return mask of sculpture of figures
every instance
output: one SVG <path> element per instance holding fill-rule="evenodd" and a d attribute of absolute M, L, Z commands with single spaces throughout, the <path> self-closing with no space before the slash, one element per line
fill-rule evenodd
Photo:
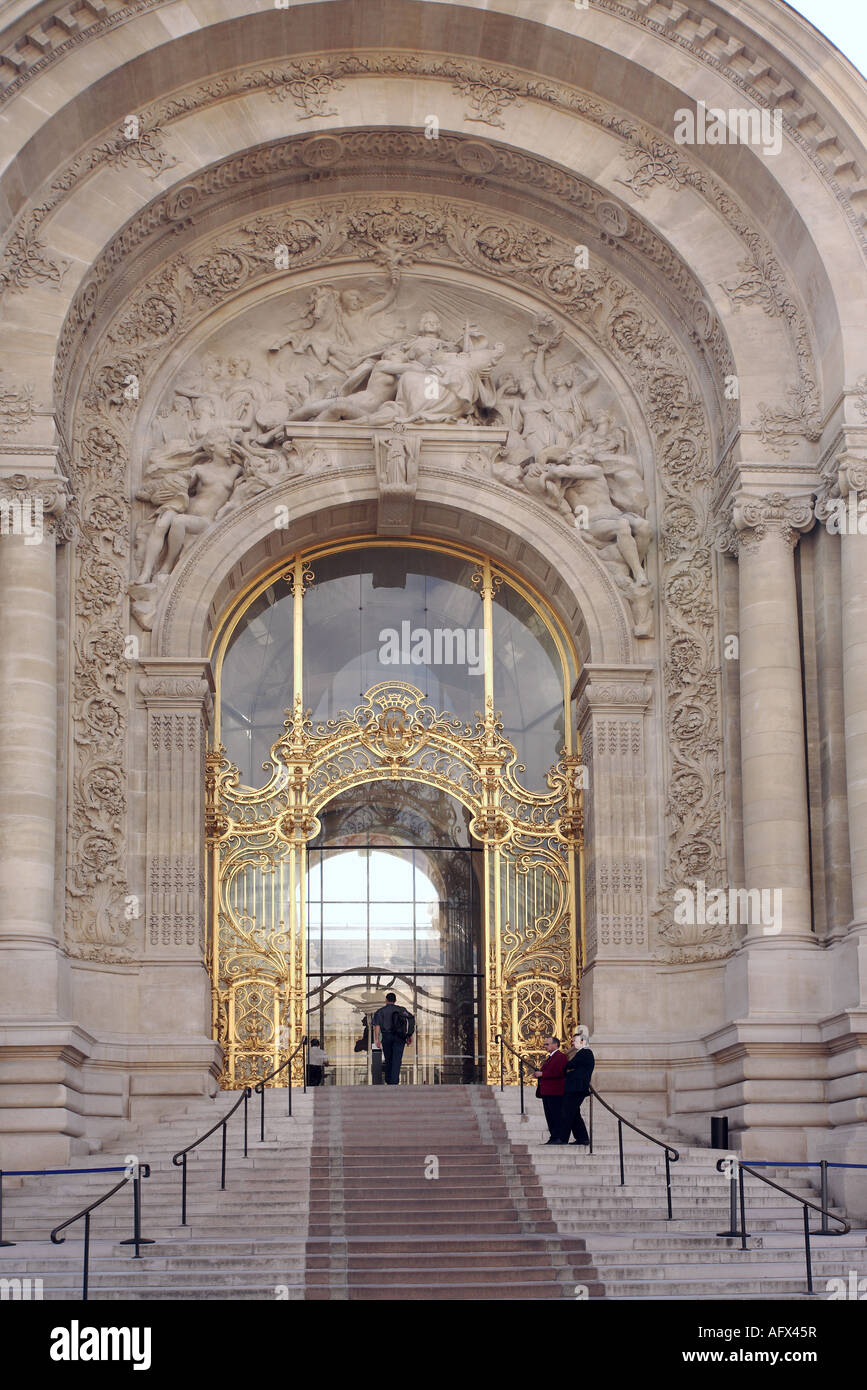
<path fill-rule="evenodd" d="M 153 581 L 160 556 L 164 552 L 158 573 L 170 574 L 188 538 L 208 529 L 231 495 L 236 481 L 242 472 L 243 453 L 226 433 L 215 431 L 204 438 L 193 452 L 188 467 L 184 468 L 176 454 L 171 458 L 161 457 L 154 460 L 155 467 L 135 496 L 160 505 L 148 535 L 136 585 L 147 585 Z"/>
<path fill-rule="evenodd" d="M 643 566 L 652 536 L 650 525 L 641 515 L 621 512 L 612 501 L 603 467 L 588 461 L 587 450 L 575 445 L 570 449 L 556 446 L 546 450 L 538 462 L 550 476 L 567 480 L 563 495 L 576 516 L 576 526 L 586 532 L 587 540 L 601 548 L 613 542 L 636 584 L 644 587 L 649 582 Z"/>
<path fill-rule="evenodd" d="M 625 430 L 613 422 L 610 412 L 603 412 L 582 431 L 578 441 L 579 445 L 586 448 L 593 460 L 602 467 L 607 479 L 612 502 L 623 512 L 644 515 L 650 503 L 642 475 L 635 459 L 622 451 L 626 443 Z"/>
<path fill-rule="evenodd" d="M 234 511 L 253 498 L 269 490 L 285 480 L 300 476 L 305 470 L 301 459 L 291 442 L 286 442 L 278 449 L 263 448 L 251 442 L 246 445 L 244 450 L 243 475 L 239 478 L 226 502 L 221 506 L 214 519 L 218 521 L 230 512 Z"/>
<path fill-rule="evenodd" d="M 394 304 L 401 278 L 395 266 L 390 268 L 389 283 L 384 293 L 372 301 L 366 301 L 358 291 L 352 290 L 341 292 L 332 287 L 317 286 L 310 292 L 304 313 L 288 334 L 271 345 L 269 351 L 275 354 L 288 344 L 296 354 L 311 352 L 322 365 L 332 365 L 345 372 L 351 368 L 353 360 L 370 345 L 376 327 L 370 321 Z"/>
<path fill-rule="evenodd" d="M 396 390 L 396 378 L 407 359 L 396 351 L 393 360 L 387 363 L 368 358 L 347 380 L 348 390 L 346 394 L 328 396 L 309 402 L 295 411 L 291 419 L 299 421 L 318 419 L 324 421 L 371 421 L 386 403 L 393 401 Z M 351 387 L 366 376 L 366 386 L 356 391 Z"/>
<path fill-rule="evenodd" d="M 523 369 L 518 376 L 517 385 L 520 396 L 520 433 L 528 455 L 536 456 L 545 448 L 557 443 L 557 435 L 552 420 L 554 407 L 549 399 L 550 387 L 544 375 L 543 365 L 546 348 L 543 344 L 536 351 L 532 370 Z"/>
<path fill-rule="evenodd" d="M 408 485 L 407 458 L 407 440 L 402 434 L 394 433 L 388 439 L 385 450 L 384 467 L 384 482 L 389 487 L 399 487 Z"/>
<path fill-rule="evenodd" d="M 394 417 L 409 422 L 447 422 L 465 418 L 479 405 L 488 409 L 496 403 L 496 393 L 490 379 L 490 372 L 506 351 L 503 343 L 498 343 L 490 348 L 473 348 L 461 351 L 438 349 L 414 361 L 402 363 L 381 363 L 382 368 L 394 370 L 399 379 L 394 405 Z M 374 423 L 388 418 L 386 407 Z"/>
<path fill-rule="evenodd" d="M 164 447 L 176 443 L 188 445 L 192 442 L 195 420 L 192 404 L 189 398 L 179 391 L 175 391 L 168 402 L 164 403 L 158 411 L 154 420 L 153 429 L 157 444 Z"/>
<path fill-rule="evenodd" d="M 553 371 L 550 376 L 550 387 L 549 396 L 552 407 L 551 421 L 557 436 L 557 443 L 564 444 L 571 443 L 589 422 L 590 418 L 583 398 L 599 381 L 597 373 L 584 373 L 577 363 L 570 363 Z"/>

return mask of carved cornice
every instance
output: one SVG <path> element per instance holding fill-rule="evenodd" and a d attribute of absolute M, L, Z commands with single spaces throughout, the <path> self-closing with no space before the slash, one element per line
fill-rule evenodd
<path fill-rule="evenodd" d="M 732 520 L 739 551 L 755 552 L 767 537 L 777 537 L 793 548 L 798 543 L 801 533 L 810 529 L 815 521 L 812 496 L 791 498 L 780 491 L 757 496 L 740 493 L 734 500 L 732 508 Z"/>
<path fill-rule="evenodd" d="M 841 206 L 867 256 L 867 212 L 856 210 L 849 197 L 849 189 L 859 189 L 865 172 L 847 144 L 845 130 L 827 122 L 808 90 L 806 77 L 800 87 L 778 77 L 779 52 L 751 30 L 748 48 L 727 25 L 716 7 L 713 22 L 706 21 L 686 34 L 678 29 L 684 14 L 680 0 L 657 0 L 652 18 L 645 0 L 592 0 L 592 6 L 653 33 L 657 38 L 684 51 L 725 78 L 758 105 L 773 108 L 786 101 L 791 110 L 782 118 L 787 137 L 801 149 Z M 33 79 L 78 47 L 170 1 L 163 0 L 100 0 L 99 6 L 90 6 L 95 22 L 86 24 L 82 7 L 74 20 L 49 17 L 29 32 L 26 26 L 0 60 L 12 74 L 0 93 L 0 106 L 14 97 Z M 502 80 L 503 66 L 498 63 L 483 63 L 484 87 L 478 99 L 478 119 L 499 124 L 499 113 L 505 106 L 517 103 L 519 93 L 511 82 Z M 830 149 L 836 161 L 832 169 L 826 158 Z M 668 8 L 671 17 L 663 19 L 657 12 Z M 534 77 L 543 88 L 551 84 Z M 66 4 L 57 12 L 69 14 Z M 63 37 L 55 43 L 54 31 Z"/>

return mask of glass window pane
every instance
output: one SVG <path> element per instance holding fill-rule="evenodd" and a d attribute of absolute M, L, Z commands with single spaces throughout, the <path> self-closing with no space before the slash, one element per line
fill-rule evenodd
<path fill-rule="evenodd" d="M 525 765 L 525 773 L 518 772 L 518 781 L 532 790 L 546 790 L 545 774 L 557 761 L 565 742 L 564 691 L 562 665 L 551 633 L 531 605 L 511 587 L 504 583 L 495 597 L 493 611 L 494 705 L 502 715 L 504 736 L 516 746 L 519 762 Z"/>
<path fill-rule="evenodd" d="M 240 768 L 242 784 L 261 787 L 268 779 L 261 765 L 268 759 L 272 745 L 282 732 L 286 712 L 292 704 L 294 648 L 293 635 L 294 600 L 285 580 L 278 580 L 253 602 L 234 631 L 223 659 L 221 674 L 221 737 L 231 761 Z"/>
<path fill-rule="evenodd" d="M 478 588 L 472 585 L 473 564 L 460 558 L 409 547 L 363 547 L 314 561 L 314 581 L 304 598 L 304 702 L 312 709 L 314 721 L 334 717 L 355 707 L 371 687 L 387 680 L 414 684 L 435 707 L 467 720 L 484 708 L 484 641 L 482 604 Z"/>

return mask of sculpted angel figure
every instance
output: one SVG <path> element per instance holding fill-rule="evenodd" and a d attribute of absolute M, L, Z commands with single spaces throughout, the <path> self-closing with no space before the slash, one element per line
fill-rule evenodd
<path fill-rule="evenodd" d="M 138 585 L 152 584 L 155 573 L 167 574 L 172 571 L 188 538 L 208 530 L 231 496 L 236 482 L 243 471 L 244 452 L 224 431 L 213 431 L 190 450 L 167 449 L 154 451 L 143 484 L 136 492 L 135 496 L 160 507 L 151 523 L 144 524 L 150 530 L 145 544 L 139 573 L 134 582 Z"/>

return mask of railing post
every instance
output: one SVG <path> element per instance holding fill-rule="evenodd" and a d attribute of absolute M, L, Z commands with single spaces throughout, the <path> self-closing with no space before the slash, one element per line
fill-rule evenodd
<path fill-rule="evenodd" d="M 221 1190 L 225 1190 L 226 1164 L 227 1128 L 227 1124 L 225 1119 L 222 1124 L 222 1146 L 221 1167 Z"/>
<path fill-rule="evenodd" d="M 671 1177 L 669 1152 L 666 1147 L 665 1152 L 666 1186 L 667 1190 L 667 1198 L 668 1214 L 667 1219 L 672 1221 L 672 1206 L 671 1183 Z"/>
<path fill-rule="evenodd" d="M 805 1251 L 807 1275 L 807 1290 L 810 1295 L 814 1292 L 813 1285 L 811 1258 L 810 1233 L 809 1224 L 809 1208 L 805 1203 L 803 1207 Z"/>
<path fill-rule="evenodd" d="M 90 1236 L 90 1215 L 89 1210 L 85 1215 L 84 1253 L 82 1301 L 88 1301 L 89 1252 Z"/>
<path fill-rule="evenodd" d="M 820 1233 L 824 1235 L 831 1234 L 828 1224 L 828 1220 L 827 1209 L 829 1205 L 828 1194 L 828 1163 L 825 1159 L 820 1162 L 820 1204 L 822 1208 L 822 1215 Z"/>
<path fill-rule="evenodd" d="M 738 1167 L 739 1199 L 740 1201 L 741 1243 L 742 1250 L 746 1250 L 747 1233 L 746 1229 L 745 1212 L 745 1198 L 744 1185 L 743 1166 L 739 1162 Z"/>
<path fill-rule="evenodd" d="M 132 1238 L 121 1241 L 120 1245 L 134 1245 L 135 1249 L 134 1259 L 140 1258 L 140 1246 L 146 1244 L 154 1244 L 153 1240 L 141 1236 L 141 1182 L 142 1176 L 149 1176 L 150 1171 L 149 1166 L 136 1163 L 132 1179 L 133 1191 L 133 1216 L 134 1226 Z"/>
<path fill-rule="evenodd" d="M 589 1098 L 589 1153 L 593 1155 L 593 1095 L 591 1091 Z"/>
<path fill-rule="evenodd" d="M 524 1070 L 523 1065 L 519 1065 L 520 1103 L 520 1114 L 523 1116 L 525 1112 L 524 1101 Z M 501 1083 L 501 1091 L 503 1089 Z"/>
<path fill-rule="evenodd" d="M 259 1083 L 261 1088 L 259 1092 L 260 1096 L 260 1142 L 264 1142 L 264 1122 L 265 1118 L 264 1114 L 265 1106 L 265 1081 Z"/>
<path fill-rule="evenodd" d="M 727 1231 L 716 1233 L 720 1237 L 735 1237 L 739 1236 L 737 1210 L 737 1179 L 733 1167 L 730 1172 L 729 1185 L 730 1207 L 730 1225 Z M 718 1171 L 722 1171 L 718 1166 Z"/>
<path fill-rule="evenodd" d="M 187 1157 L 185 1152 L 182 1156 L 182 1212 L 181 1225 L 186 1227 L 187 1199 Z"/>
<path fill-rule="evenodd" d="M 290 1118 L 292 1115 L 292 1063 L 290 1059 L 287 1068 L 287 1102 L 288 1106 L 287 1113 Z"/>
<path fill-rule="evenodd" d="M 500 1091 L 503 1092 L 504 1088 L 504 1042 L 501 1034 L 498 1038 L 499 1044 L 500 1074 Z M 523 1078 L 523 1068 L 521 1068 L 521 1073 Z"/>
<path fill-rule="evenodd" d="M 624 1162 L 623 1137 L 623 1132 L 622 1121 L 618 1118 L 618 1136 L 619 1150 L 620 1172 L 620 1186 L 625 1185 Z"/>
<path fill-rule="evenodd" d="M 3 1239 L 3 1208 L 2 1203 L 3 1185 L 3 1171 L 0 1169 L 0 1247 L 8 1247 L 13 1246 L 17 1243 Z"/>
<path fill-rule="evenodd" d="M 303 1094 L 306 1095 L 307 1085 L 307 1037 L 306 1034 L 302 1036 L 302 1072 Z"/>
<path fill-rule="evenodd" d="M 243 1112 L 244 1134 L 244 1151 L 243 1155 L 245 1159 L 248 1157 L 248 1103 L 251 1092 L 249 1087 L 245 1087 L 243 1095 Z"/>

